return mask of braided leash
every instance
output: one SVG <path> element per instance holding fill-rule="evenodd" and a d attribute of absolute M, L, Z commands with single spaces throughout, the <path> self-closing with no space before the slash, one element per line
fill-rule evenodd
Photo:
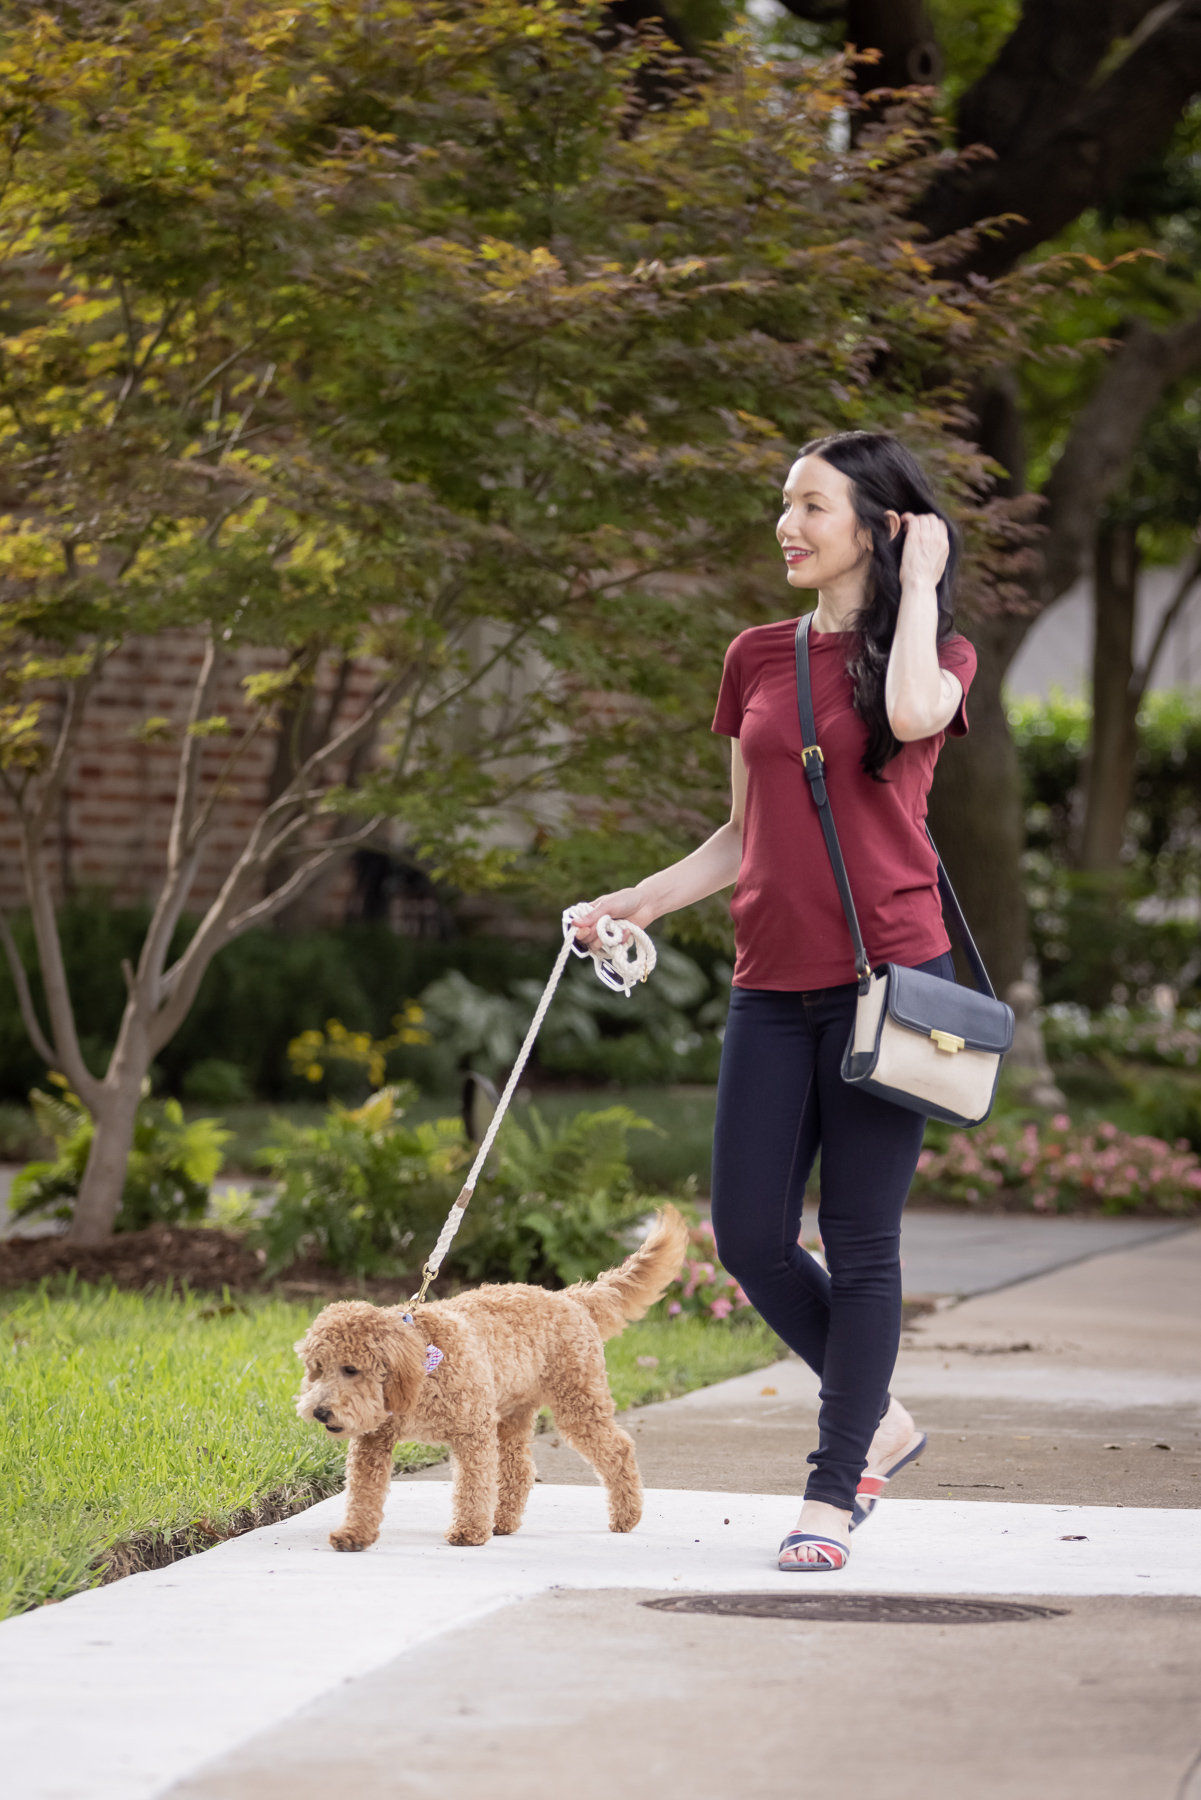
<path fill-rule="evenodd" d="M 566 909 L 562 916 L 563 942 L 490 1123 L 464 1182 L 425 1266 L 421 1287 L 408 1304 L 421 1305 L 463 1220 L 466 1209 L 495 1140 L 571 953 L 592 959 L 597 977 L 611 990 L 624 993 L 628 999 L 635 984 L 645 981 L 656 965 L 657 955 L 653 941 L 641 927 L 602 914 L 595 931 L 601 948 L 592 951 L 576 943 L 574 932 L 576 920 L 591 909 L 585 901 Z"/>

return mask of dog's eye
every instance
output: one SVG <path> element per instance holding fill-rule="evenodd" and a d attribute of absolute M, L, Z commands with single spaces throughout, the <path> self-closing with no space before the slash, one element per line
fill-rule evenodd
<path fill-rule="evenodd" d="M 341 1372 L 344 1376 L 351 1377 L 356 1377 L 359 1373 L 359 1369 L 348 1366 L 343 1366 Z"/>

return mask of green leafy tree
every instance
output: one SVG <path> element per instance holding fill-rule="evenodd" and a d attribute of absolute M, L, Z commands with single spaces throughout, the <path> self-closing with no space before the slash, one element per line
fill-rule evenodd
<path fill-rule="evenodd" d="M 71 1229 L 87 1242 L 112 1230 L 146 1070 L 183 1021 L 215 951 L 287 906 L 337 861 L 386 830 L 451 879 L 477 887 L 512 873 L 516 831 L 538 833 L 521 878 L 560 894 L 603 865 L 608 881 L 695 840 L 724 803 L 724 762 L 705 729 L 723 644 L 758 606 L 737 575 L 774 514 L 774 489 L 798 439 L 832 427 L 900 425 L 931 463 L 967 528 L 972 591 L 985 609 L 1003 601 L 1021 536 L 958 427 L 979 371 L 1017 354 L 1041 282 L 1023 278 L 982 290 L 939 273 L 957 247 L 919 251 L 901 221 L 931 172 L 929 134 L 899 114 L 841 148 L 845 63 L 774 63 L 735 33 L 701 79 L 660 40 L 606 40 L 602 10 L 508 0 L 307 0 L 283 13 L 257 0 L 134 2 L 60 17 L 10 6 L 4 20 L 0 405 L 8 511 L 0 530 L 0 773 L 17 816 L 47 1019 L 41 1021 L 9 927 L 0 928 L 34 1047 L 80 1096 L 96 1124 Z M 185 727 L 148 716 L 141 733 L 174 753 L 174 812 L 162 879 L 108 1067 L 90 1068 L 79 1045 L 48 872 L 48 837 L 88 711 L 116 645 L 184 626 L 205 646 Z M 173 951 L 222 795 L 262 733 L 276 743 L 273 784 L 217 896 Z M 236 712 L 213 702 L 227 657 L 250 663 Z M 679 103 L 647 109 L 648 77 Z"/>

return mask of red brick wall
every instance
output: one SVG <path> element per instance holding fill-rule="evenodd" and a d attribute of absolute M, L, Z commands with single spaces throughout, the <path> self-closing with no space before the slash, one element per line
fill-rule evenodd
<path fill-rule="evenodd" d="M 161 886 L 175 793 L 179 741 L 145 744 L 132 735 L 150 716 L 166 717 L 182 732 L 203 655 L 199 634 L 169 630 L 152 638 L 131 640 L 113 655 L 90 699 L 59 818 L 47 836 L 47 860 L 57 899 L 69 890 L 102 888 L 120 905 L 153 900 Z M 265 799 L 276 753 L 276 736 L 263 732 L 240 760 L 226 795 L 219 799 L 187 911 L 201 911 L 212 901 L 244 844 Z M 225 657 L 209 712 L 227 716 L 232 736 L 206 740 L 201 756 L 201 794 L 210 795 L 234 740 L 249 718 L 239 683 L 247 673 L 283 666 L 285 653 L 241 647 Z M 19 907 L 25 900 L 16 823 L 11 803 L 0 793 L 0 906 Z M 331 921 L 342 917 L 351 880 L 348 869 L 322 887 L 319 915 Z M 350 722 L 371 686 L 371 671 L 363 666 L 354 673 L 339 712 L 339 722 Z M 329 694 L 334 670 L 322 668 L 317 691 Z"/>

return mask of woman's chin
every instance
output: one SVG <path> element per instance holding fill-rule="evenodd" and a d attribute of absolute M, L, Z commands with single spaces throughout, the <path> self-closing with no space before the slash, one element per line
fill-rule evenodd
<path fill-rule="evenodd" d="M 815 580 L 805 568 L 786 568 L 786 579 L 789 586 L 800 590 L 813 589 L 817 584 Z"/>

